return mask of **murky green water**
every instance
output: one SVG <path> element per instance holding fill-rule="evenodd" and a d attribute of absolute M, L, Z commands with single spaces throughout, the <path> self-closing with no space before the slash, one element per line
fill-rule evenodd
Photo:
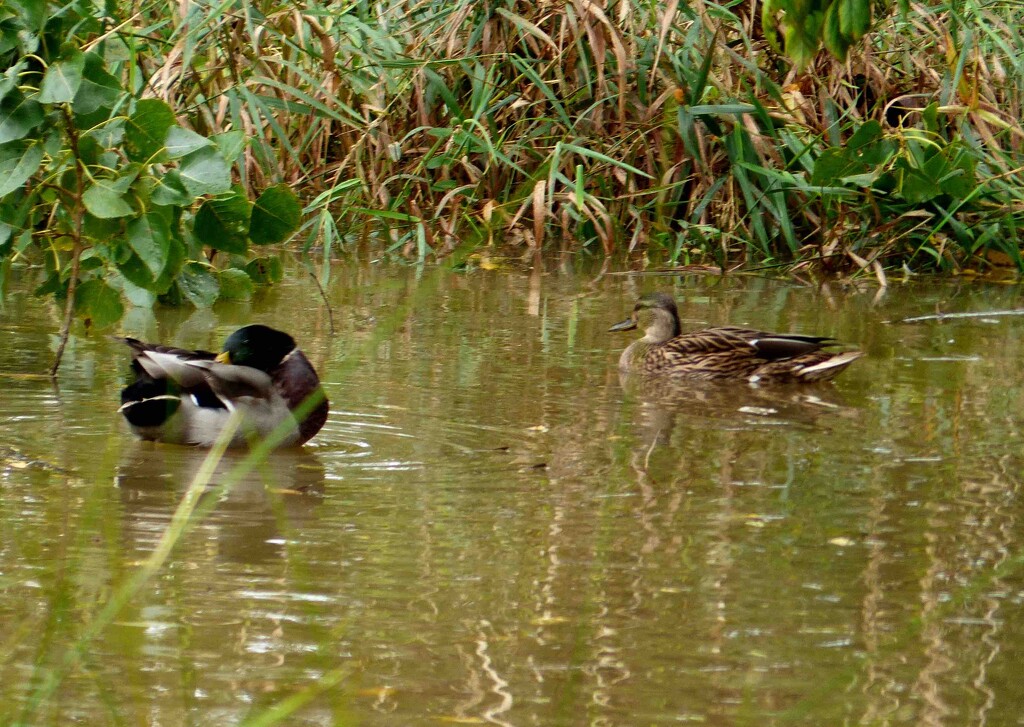
<path fill-rule="evenodd" d="M 122 345 L 77 328 L 57 390 L 44 377 L 58 312 L 25 293 L 14 293 L 0 319 L 0 723 L 234 725 L 290 698 L 310 699 L 285 725 L 654 725 L 1023 724 L 1024 599 L 1020 424 L 1024 407 L 1024 317 L 971 318 L 892 324 L 909 315 L 1024 307 L 1020 288 L 933 282 L 895 287 L 886 294 L 749 279 L 604 276 L 550 261 L 545 268 L 461 273 L 376 266 L 338 267 L 330 294 L 337 332 L 333 337 L 313 284 L 299 277 L 257 301 L 201 310 L 134 311 L 121 332 L 184 346 L 215 348 L 234 327 L 256 320 L 291 330 L 319 369 L 334 407 L 326 428 L 301 453 L 282 453 L 219 499 L 109 628 L 80 642 L 115 589 L 128 581 L 152 552 L 203 457 L 201 451 L 136 443 L 114 413 L 128 360 Z M 698 387 L 673 390 L 619 379 L 614 360 L 633 334 L 608 334 L 642 290 L 674 291 L 687 327 L 725 323 L 833 335 L 868 352 L 834 386 L 802 392 Z M 29 713 L 31 699 L 77 641 L 84 647 L 59 687 Z"/>

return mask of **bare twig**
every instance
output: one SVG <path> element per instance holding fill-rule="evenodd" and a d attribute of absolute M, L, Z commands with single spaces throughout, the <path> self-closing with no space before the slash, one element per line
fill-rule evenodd
<path fill-rule="evenodd" d="M 330 331 L 333 337 L 336 333 L 336 331 L 334 322 L 332 309 L 325 292 L 317 276 L 313 273 L 312 269 L 307 272 L 313 280 L 325 305 L 327 311 Z"/>
<path fill-rule="evenodd" d="M 84 212 L 83 199 L 84 173 L 80 159 L 77 130 L 68 107 L 64 104 L 63 111 L 65 128 L 75 165 L 76 185 L 73 195 L 71 210 L 74 219 L 72 264 L 66 299 L 63 321 L 54 361 L 49 373 L 52 379 L 56 377 L 67 343 L 74 314 L 75 296 L 77 288 L 81 254 L 83 253 L 82 231 Z"/>
<path fill-rule="evenodd" d="M 948 319 L 983 318 L 991 318 L 1007 316 L 1017 316 L 1024 315 L 1024 309 L 1009 309 L 1007 310 L 966 312 L 946 313 L 941 313 L 911 317 L 897 320 L 896 323 L 915 323 L 935 320 L 940 321 Z"/>

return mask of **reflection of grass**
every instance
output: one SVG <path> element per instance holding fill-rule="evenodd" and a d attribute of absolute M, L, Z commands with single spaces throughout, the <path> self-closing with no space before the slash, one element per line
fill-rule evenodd
<path fill-rule="evenodd" d="M 163 566 L 174 547 L 191 528 L 217 501 L 216 497 L 207 499 L 202 508 L 197 509 L 201 496 L 209 484 L 212 476 L 239 424 L 239 415 L 233 414 L 218 440 L 210 450 L 201 467 L 185 492 L 169 523 L 153 551 L 131 578 L 117 589 L 81 635 L 65 652 L 58 666 L 47 673 L 31 696 L 19 721 L 24 723 L 30 715 L 49 700 L 71 670 L 79 664 L 87 648 L 103 630 L 107 628 L 121 611 Z M 225 492 L 267 455 L 265 449 L 258 447 L 233 469 L 216 489 Z"/>
<path fill-rule="evenodd" d="M 240 423 L 238 413 L 232 415 L 214 446 L 210 449 L 200 468 L 188 486 L 152 552 L 129 579 L 117 588 L 72 644 L 66 647 L 56 667 L 47 669 L 44 662 L 50 639 L 44 638 L 36 662 L 36 687 L 29 697 L 16 724 L 28 724 L 37 712 L 51 703 L 65 679 L 81 665 L 90 646 L 160 571 L 176 546 L 188 532 L 205 518 L 240 480 L 264 462 L 288 431 L 288 426 L 285 422 L 266 439 L 254 444 L 248 455 L 229 471 L 222 481 L 211 486 L 211 479 Z M 241 724 L 251 727 L 276 724 L 307 704 L 319 694 L 337 685 L 348 673 L 348 668 L 338 668 L 327 673 L 315 683 L 283 699 L 266 709 L 244 720 Z M 31 624 L 26 623 L 16 630 L 8 645 L 22 642 L 30 636 Z M 319 402 L 313 400 L 302 403 L 304 407 L 311 408 Z M 9 653 L 14 649 L 4 647 L 4 653 Z"/>
<path fill-rule="evenodd" d="M 239 727 L 263 727 L 275 724 L 295 713 L 317 696 L 339 684 L 349 674 L 349 669 L 345 667 L 339 667 L 322 676 L 316 683 L 285 698 L 263 711 L 242 721 Z M 337 721 L 333 724 L 344 724 Z"/>

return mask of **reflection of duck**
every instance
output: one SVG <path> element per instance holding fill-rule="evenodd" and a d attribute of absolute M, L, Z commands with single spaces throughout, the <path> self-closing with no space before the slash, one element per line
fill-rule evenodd
<path fill-rule="evenodd" d="M 705 420 L 715 419 L 733 422 L 740 420 L 752 421 L 751 417 L 767 422 L 815 423 L 822 414 L 849 414 L 850 410 L 834 387 L 825 385 L 782 385 L 767 387 L 735 387 L 724 381 L 687 380 L 674 377 L 635 375 L 620 371 L 620 382 L 624 390 L 636 394 L 645 405 L 657 407 L 673 414 L 684 414 Z"/>
<path fill-rule="evenodd" d="M 288 530 L 302 531 L 315 518 L 324 490 L 325 470 L 318 456 L 304 449 L 279 450 L 244 474 L 226 492 L 212 489 L 225 482 L 235 468 L 245 461 L 247 454 L 229 451 L 222 456 L 210 480 L 210 491 L 202 496 L 217 498 L 215 509 L 204 520 L 203 532 L 216 546 L 216 553 L 232 561 L 256 563 L 280 558 Z M 125 453 L 117 469 L 115 482 L 121 494 L 126 532 L 142 544 L 151 541 L 166 527 L 168 517 L 198 473 L 207 455 L 206 451 L 147 442 L 135 442 Z"/>
<path fill-rule="evenodd" d="M 212 446 L 234 412 L 240 413 L 240 427 L 232 439 L 231 446 L 242 446 L 252 438 L 265 438 L 280 427 L 286 429 L 279 446 L 299 445 L 313 437 L 326 421 L 329 405 L 315 370 L 289 334 L 261 325 L 250 325 L 236 331 L 226 339 L 220 355 L 205 351 L 191 351 L 154 344 L 147 344 L 131 338 L 122 339 L 132 350 L 132 365 L 135 381 L 122 390 L 120 410 L 135 433 L 143 439 L 172 443 Z"/>
<path fill-rule="evenodd" d="M 178 494 L 194 480 L 207 456 L 207 451 L 165 446 L 149 442 L 136 442 L 128 451 L 118 469 L 116 481 L 119 487 L 137 491 L 172 491 Z M 231 489 L 231 498 L 247 497 L 246 493 L 255 492 L 259 500 L 265 499 L 264 490 L 285 491 L 290 493 L 319 494 L 323 490 L 325 475 L 324 467 L 319 458 L 305 449 L 291 449 L 277 452 L 248 469 Z M 239 452 L 228 451 L 221 456 L 210 479 L 211 488 L 222 483 L 236 467 L 243 467 L 249 455 Z"/>
<path fill-rule="evenodd" d="M 634 373 L 663 374 L 710 380 L 745 380 L 751 383 L 809 383 L 831 380 L 863 354 L 858 351 L 833 352 L 822 349 L 836 343 L 832 338 L 763 332 L 735 327 L 718 327 L 682 334 L 675 300 L 663 293 L 651 293 L 641 297 L 636 304 L 630 318 L 611 327 L 612 332 L 642 327 L 646 335 L 626 348 L 619 360 L 620 369 Z"/>
<path fill-rule="evenodd" d="M 699 450 L 726 432 L 743 433 L 759 436 L 767 431 L 829 428 L 858 415 L 857 410 L 846 405 L 836 388 L 826 384 L 779 385 L 767 387 L 736 386 L 726 381 L 706 381 L 663 376 L 643 376 L 620 372 L 620 382 L 625 392 L 637 400 L 638 430 L 641 434 L 642 450 L 647 452 L 654 445 L 667 445 L 679 430 L 683 432 L 683 441 L 676 442 L 681 451 Z"/>

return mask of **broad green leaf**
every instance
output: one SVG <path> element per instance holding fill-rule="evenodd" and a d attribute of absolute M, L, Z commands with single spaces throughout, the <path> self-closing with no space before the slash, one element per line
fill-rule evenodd
<path fill-rule="evenodd" d="M 90 52 L 85 54 L 85 61 L 81 84 L 74 98 L 73 107 L 76 115 L 89 115 L 102 108 L 111 109 L 122 95 L 122 89 L 118 79 L 106 71 L 102 57 L 98 53 Z"/>
<path fill-rule="evenodd" d="M 827 50 L 835 57 L 840 60 L 844 60 L 849 47 L 849 40 L 841 32 L 838 13 L 838 3 L 832 1 L 826 9 L 822 30 L 822 40 Z"/>
<path fill-rule="evenodd" d="M 168 131 L 176 122 L 174 113 L 168 104 L 158 99 L 143 99 L 137 103 L 135 111 L 128 119 L 125 134 L 125 148 L 129 158 L 133 161 L 149 163 L 162 160 L 164 144 Z"/>
<path fill-rule="evenodd" d="M 932 101 L 922 112 L 922 117 L 926 130 L 934 134 L 940 134 L 940 127 L 938 119 L 938 104 Z"/>
<path fill-rule="evenodd" d="M 15 90 L 5 96 L 0 104 L 0 144 L 23 138 L 30 134 L 45 118 L 43 108 L 37 101 L 28 99 L 19 90 Z"/>
<path fill-rule="evenodd" d="M 856 6 L 863 1 L 865 4 L 869 0 L 834 0 L 838 6 L 838 11 L 840 31 L 844 37 L 851 40 L 855 40 L 855 28 L 858 14 Z"/>
<path fill-rule="evenodd" d="M 91 130 L 83 134 L 83 138 L 87 137 L 92 138 L 102 147 L 112 149 L 121 145 L 125 136 L 125 129 L 128 122 L 124 119 L 113 119 L 97 128 Z M 111 153 L 112 164 L 106 166 L 112 166 L 117 164 L 118 155 Z"/>
<path fill-rule="evenodd" d="M 283 264 L 280 258 L 275 256 L 268 256 L 251 259 L 245 266 L 245 271 L 257 285 L 269 285 L 281 281 L 283 277 Z"/>
<path fill-rule="evenodd" d="M 214 249 L 236 254 L 244 254 L 248 248 L 248 236 L 250 223 L 251 205 L 243 193 L 236 191 L 228 195 L 205 201 L 196 214 L 193 229 L 196 239 L 202 244 Z"/>
<path fill-rule="evenodd" d="M 234 130 L 213 135 L 210 139 L 216 146 L 223 158 L 230 163 L 235 162 L 244 150 L 248 140 L 244 132 L 240 130 Z"/>
<path fill-rule="evenodd" d="M 44 153 L 41 144 L 30 144 L 26 149 L 10 149 L 10 155 L 4 153 L 4 149 L 0 146 L 0 199 L 23 185 L 40 167 Z"/>
<path fill-rule="evenodd" d="M 12 9 L 16 8 L 17 15 L 22 22 L 26 30 L 35 35 L 41 34 L 44 28 L 46 22 L 50 16 L 46 2 L 39 0 L 22 0 L 15 5 L 11 3 L 7 5 Z"/>
<path fill-rule="evenodd" d="M 120 177 L 113 180 L 99 179 L 85 191 L 82 198 L 86 208 L 91 214 L 99 218 L 115 218 L 133 215 L 135 211 L 131 205 L 125 200 L 124 196 L 133 181 L 133 177 Z"/>
<path fill-rule="evenodd" d="M 26 251 L 33 242 L 33 229 L 26 229 L 16 236 L 13 246 L 14 253 L 20 254 Z"/>
<path fill-rule="evenodd" d="M 765 35 L 774 49 L 779 50 L 777 30 L 776 14 L 780 8 L 778 7 L 783 0 L 763 0 L 761 10 L 761 20 Z"/>
<path fill-rule="evenodd" d="M 5 17 L 0 23 L 0 56 L 6 56 L 10 51 L 15 50 L 18 46 L 18 30 L 13 23 L 7 22 Z M 0 82 L 0 96 L 3 92 L 2 87 L 2 82 Z"/>
<path fill-rule="evenodd" d="M 66 166 L 59 178 L 59 186 L 63 191 L 69 195 L 74 196 L 85 190 L 79 185 L 88 181 L 84 179 L 80 179 L 76 172 L 75 168 L 71 166 Z"/>
<path fill-rule="evenodd" d="M 895 151 L 895 147 L 892 141 L 885 139 L 880 139 L 875 142 L 864 146 L 857 150 L 856 156 L 859 161 L 871 167 L 877 167 L 882 165 L 889 161 Z"/>
<path fill-rule="evenodd" d="M 855 41 L 859 39 L 869 30 L 871 22 L 871 0 L 852 0 L 852 15 L 850 19 L 851 29 L 849 36 L 851 41 Z"/>
<path fill-rule="evenodd" d="M 170 241 L 170 232 L 166 221 L 161 214 L 151 212 L 129 221 L 126 229 L 128 242 L 132 249 L 146 265 L 155 280 L 163 271 L 168 261 Z"/>
<path fill-rule="evenodd" d="M 185 261 L 185 249 L 182 243 L 172 237 L 169 242 L 168 249 L 168 261 L 163 272 L 158 278 L 154 278 L 149 269 L 134 252 L 129 251 L 129 255 L 123 262 L 118 265 L 118 269 L 125 278 L 135 285 L 153 292 L 159 295 L 165 294 L 172 286 Z"/>
<path fill-rule="evenodd" d="M 815 186 L 833 186 L 842 178 L 850 174 L 863 171 L 863 167 L 850 161 L 846 150 L 842 148 L 828 148 L 815 161 L 810 183 Z"/>
<path fill-rule="evenodd" d="M 150 200 L 154 205 L 165 206 L 184 206 L 190 204 L 194 198 L 186 189 L 182 182 L 179 170 L 169 170 L 168 172 L 158 177 L 153 178 L 155 183 L 150 192 Z"/>
<path fill-rule="evenodd" d="M 227 161 L 213 148 L 208 147 L 196 151 L 184 157 L 181 161 L 179 170 L 181 181 L 187 191 L 194 197 L 206 195 L 220 194 L 230 189 L 231 184 L 230 167 Z"/>
<path fill-rule="evenodd" d="M 253 243 L 262 245 L 282 242 L 298 229 L 301 219 L 301 205 L 298 198 L 288 185 L 282 183 L 266 189 L 257 199 L 252 211 L 249 235 Z"/>
<path fill-rule="evenodd" d="M 200 149 L 214 144 L 209 139 L 191 130 L 178 126 L 172 126 L 168 131 L 165 143 L 168 156 L 172 159 L 180 158 Z"/>
<path fill-rule="evenodd" d="M 978 186 L 975 167 L 975 161 L 966 155 L 962 155 L 959 159 L 951 162 L 949 171 L 939 182 L 942 191 L 956 199 L 967 199 Z"/>
<path fill-rule="evenodd" d="M 219 272 L 220 294 L 221 299 L 250 300 L 255 288 L 253 281 L 245 271 L 235 268 L 229 268 Z"/>
<path fill-rule="evenodd" d="M 100 162 L 100 158 L 107 153 L 108 150 L 100 146 L 96 138 L 91 135 L 86 134 L 79 137 L 78 144 L 78 159 L 85 167 L 108 166 Z M 72 175 L 75 173 L 73 168 L 70 168 Z"/>
<path fill-rule="evenodd" d="M 182 297 L 197 307 L 209 307 L 219 298 L 219 283 L 218 278 L 212 270 L 198 263 L 189 263 L 182 271 L 176 281 L 176 286 L 180 292 Z"/>
<path fill-rule="evenodd" d="M 118 264 L 118 269 L 124 277 L 134 285 L 147 290 L 153 290 L 154 279 L 153 274 L 141 259 L 135 253 L 131 253 L 124 261 Z"/>
<path fill-rule="evenodd" d="M 871 173 L 851 174 L 842 177 L 840 182 L 848 187 L 865 188 L 873 186 L 877 178 L 877 172 L 869 172 Z"/>
<path fill-rule="evenodd" d="M 51 294 L 61 295 L 65 294 L 68 287 L 67 282 L 63 280 L 57 271 L 51 270 L 44 282 L 34 289 L 33 295 L 37 297 L 42 297 Z"/>
<path fill-rule="evenodd" d="M 83 251 L 80 257 L 80 273 L 82 273 L 99 268 L 104 267 L 109 256 L 109 249 L 102 245 L 97 245 L 87 248 Z"/>
<path fill-rule="evenodd" d="M 174 282 L 186 263 L 186 251 L 184 243 L 176 237 L 172 235 L 169 245 L 169 250 L 168 261 L 162 274 L 153 284 L 150 289 L 161 295 L 173 286 Z"/>
<path fill-rule="evenodd" d="M 817 51 L 816 43 L 809 42 L 800 28 L 794 24 L 784 27 L 783 32 L 785 52 L 794 62 L 799 69 L 805 68 L 813 59 Z"/>
<path fill-rule="evenodd" d="M 940 189 L 936 181 L 929 178 L 916 169 L 900 161 L 899 168 L 902 173 L 899 187 L 899 191 L 903 198 L 912 204 L 920 204 L 933 199 L 941 193 Z"/>
<path fill-rule="evenodd" d="M 20 76 L 27 64 L 26 59 L 22 58 L 21 60 L 7 68 L 4 72 L 0 73 L 0 102 L 9 94 L 17 89 Z"/>
<path fill-rule="evenodd" d="M 946 155 L 951 151 L 948 147 L 933 154 L 927 158 L 921 168 L 922 174 L 936 183 L 952 169 Z"/>
<path fill-rule="evenodd" d="M 39 92 L 38 101 L 42 103 L 72 103 L 81 86 L 85 62 L 85 55 L 76 49 L 72 49 L 65 56 L 50 65 L 45 74 Z"/>
<path fill-rule="evenodd" d="M 847 146 L 855 149 L 859 149 L 878 140 L 882 137 L 882 131 L 881 124 L 876 120 L 872 119 L 861 124 L 847 142 Z"/>
<path fill-rule="evenodd" d="M 425 164 L 426 169 L 431 170 L 435 170 L 450 166 L 454 164 L 458 161 L 458 157 L 451 155 L 442 153 L 440 154 L 427 156 Z"/>
<path fill-rule="evenodd" d="M 96 327 L 103 328 L 117 322 L 124 315 L 124 307 L 118 292 L 101 280 L 95 278 L 83 282 L 77 288 L 75 295 L 75 310 L 79 315 L 89 318 Z"/>
<path fill-rule="evenodd" d="M 99 218 L 87 212 L 83 216 L 83 234 L 99 241 L 104 241 L 116 248 L 121 248 L 120 244 L 123 239 L 124 227 L 124 218 Z M 117 254 L 110 254 L 110 259 L 116 263 L 119 259 Z"/>
<path fill-rule="evenodd" d="M 156 301 L 156 297 L 155 293 L 147 288 L 136 285 L 127 278 L 122 275 L 119 282 L 120 282 L 124 295 L 132 306 L 146 308 L 151 307 Z"/>

